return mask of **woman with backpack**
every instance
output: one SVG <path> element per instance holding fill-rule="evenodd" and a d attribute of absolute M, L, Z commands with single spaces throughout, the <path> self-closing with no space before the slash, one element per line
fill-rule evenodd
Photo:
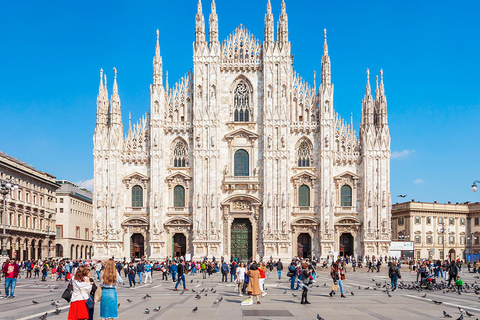
<path fill-rule="evenodd" d="M 400 271 L 398 267 L 398 265 L 396 261 L 395 260 L 389 268 L 389 276 L 391 280 L 392 291 L 395 291 L 397 287 L 397 282 L 400 277 L 401 279 Z"/>

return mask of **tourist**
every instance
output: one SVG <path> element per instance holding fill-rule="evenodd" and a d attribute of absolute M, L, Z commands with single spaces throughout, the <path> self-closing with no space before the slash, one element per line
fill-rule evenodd
<path fill-rule="evenodd" d="M 134 288 L 136 284 L 135 282 L 135 278 L 136 270 L 133 264 L 133 262 L 130 262 L 128 268 L 128 277 L 130 288 L 132 288 L 132 284 Z"/>
<path fill-rule="evenodd" d="M 89 315 L 86 303 L 89 297 L 92 288 L 93 282 L 90 281 L 89 276 L 90 272 L 83 265 L 77 268 L 72 284 L 73 289 L 71 298 L 70 303 L 70 307 L 68 315 L 68 320 L 82 320 L 89 319 Z"/>
<path fill-rule="evenodd" d="M 265 284 L 266 274 L 266 270 L 265 266 L 263 262 L 261 262 L 259 267 L 258 270 L 260 274 L 259 280 L 259 284 L 262 297 L 263 297 L 267 294 L 264 288 Z"/>
<path fill-rule="evenodd" d="M 283 262 L 282 264 L 281 259 L 278 259 L 278 263 L 277 261 L 276 266 L 278 275 L 278 279 L 281 279 L 281 276 L 283 268 Z"/>
<path fill-rule="evenodd" d="M 307 294 L 309 289 L 307 285 L 311 284 L 309 268 L 308 263 L 304 262 L 301 266 L 301 275 L 302 281 L 301 279 L 301 284 L 302 290 L 303 288 L 302 295 L 301 304 L 310 304 L 310 303 L 307 299 Z"/>
<path fill-rule="evenodd" d="M 461 290 L 463 293 L 462 285 L 463 287 L 463 282 L 461 278 L 459 277 L 461 276 L 457 276 L 456 278 L 455 285 L 459 294 L 460 294 Z"/>
<path fill-rule="evenodd" d="M 178 279 L 176 284 L 175 287 L 174 291 L 178 291 L 178 288 L 177 288 L 181 280 L 183 283 L 183 290 L 185 291 L 189 290 L 186 288 L 185 279 L 185 273 L 184 275 L 185 269 L 185 263 L 182 259 L 181 261 L 177 266 Z"/>
<path fill-rule="evenodd" d="M 253 301 L 252 296 L 256 297 L 257 304 L 260 304 L 260 300 L 259 295 L 260 297 L 261 292 L 259 284 L 259 280 L 260 274 L 258 270 L 258 267 L 256 263 L 252 263 L 249 270 L 248 270 L 247 274 L 249 278 L 248 286 L 248 290 L 247 290 L 250 297 L 241 304 L 252 305 Z"/>
<path fill-rule="evenodd" d="M 100 317 L 103 319 L 113 319 L 118 318 L 118 308 L 117 299 L 116 284 L 123 284 L 123 280 L 118 272 L 115 267 L 114 259 L 108 259 L 106 264 L 101 276 L 101 284 L 100 282 L 102 292 L 100 312 Z"/>
<path fill-rule="evenodd" d="M 95 269 L 97 276 L 97 280 L 98 280 L 102 279 L 100 277 L 100 273 L 102 269 L 102 265 L 101 261 L 97 261 L 96 266 L 95 264 Z"/>
<path fill-rule="evenodd" d="M 345 278 L 345 272 L 343 268 L 344 267 L 340 267 L 338 262 L 334 262 L 331 269 L 330 276 L 332 277 L 333 283 L 332 289 L 330 293 L 329 294 L 331 298 L 335 293 L 337 285 L 338 286 L 340 287 L 341 293 L 341 297 L 345 299 L 345 297 L 343 293 L 343 284 L 342 280 L 346 279 Z"/>
<path fill-rule="evenodd" d="M 244 292 L 245 293 L 244 289 L 245 279 L 245 274 L 246 272 L 245 265 L 242 261 L 237 269 L 237 283 L 239 292 L 239 296 L 243 296 Z"/>
<path fill-rule="evenodd" d="M 227 283 L 228 281 L 228 275 L 229 269 L 228 265 L 226 261 L 223 261 L 221 268 L 222 278 L 222 284 L 223 282 Z"/>
<path fill-rule="evenodd" d="M 145 272 L 146 278 L 145 277 L 145 282 L 146 284 L 149 277 L 150 279 L 150 283 L 152 283 L 152 266 L 151 262 L 147 261 L 145 267 Z"/>
<path fill-rule="evenodd" d="M 142 276 L 145 270 L 144 264 L 143 261 L 140 261 L 137 265 L 137 266 L 136 270 L 139 277 L 139 284 L 143 283 L 142 282 Z"/>
<path fill-rule="evenodd" d="M 234 280 L 235 282 L 237 278 L 236 275 L 237 265 L 235 261 L 233 261 L 230 265 L 230 269 L 231 281 L 230 281 L 232 284 Z"/>
<path fill-rule="evenodd" d="M 294 261 L 293 260 L 288 268 L 288 272 L 287 275 L 290 279 L 289 280 L 291 283 L 291 290 L 298 290 L 298 284 L 296 289 L 295 287 L 296 277 L 297 271 L 296 266 Z"/>
<path fill-rule="evenodd" d="M 6 261 L 3 266 L 3 273 L 5 280 L 5 299 L 13 299 L 15 298 L 14 293 L 17 280 L 19 271 L 19 266 L 16 262 L 15 264 L 15 259 L 11 259 Z"/>
<path fill-rule="evenodd" d="M 391 280 L 392 291 L 395 291 L 397 288 L 397 282 L 400 277 L 401 279 L 401 276 L 400 271 L 398 267 L 397 262 L 396 263 L 395 260 L 389 268 L 389 276 Z"/>

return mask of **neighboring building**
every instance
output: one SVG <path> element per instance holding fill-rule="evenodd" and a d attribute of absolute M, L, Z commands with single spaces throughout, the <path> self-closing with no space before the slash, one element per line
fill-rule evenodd
<path fill-rule="evenodd" d="M 366 91 L 362 105 L 359 135 L 333 109 L 333 85 L 325 30 L 319 87 L 315 78 L 311 87 L 294 69 L 289 38 L 286 5 L 282 2 L 275 40 L 273 17 L 269 0 L 265 20 L 265 38 L 263 44 L 241 24 L 223 43 L 218 40 L 218 18 L 212 1 L 207 42 L 202 4 L 198 4 L 193 51 L 193 69 L 171 87 L 163 79 L 163 67 L 158 35 L 153 63 L 153 83 L 150 88 L 151 99 L 150 108 L 138 123 L 132 126 L 130 121 L 126 135 L 123 128 L 116 70 L 110 102 L 102 69 L 97 105 L 97 118 L 94 137 L 94 244 L 95 258 L 148 256 L 157 260 L 168 256 L 189 254 L 194 258 L 220 256 L 260 259 L 264 257 L 289 258 L 296 255 L 318 257 L 338 253 L 346 255 L 388 255 L 390 243 L 390 139 L 382 70 L 372 97 L 368 69 Z"/>
<path fill-rule="evenodd" d="M 399 240 L 412 241 L 414 244 L 414 256 L 418 259 L 440 259 L 444 257 L 447 259 L 466 259 L 466 255 L 475 254 L 479 255 L 480 249 L 480 203 L 444 204 L 435 202 L 433 203 L 417 202 L 411 201 L 412 202 L 398 203 L 392 206 L 392 240 Z"/>
<path fill-rule="evenodd" d="M 6 202 L 6 216 L 7 250 L 9 257 L 14 257 L 21 260 L 28 259 L 43 259 L 55 256 L 55 232 L 54 228 L 55 222 L 55 192 L 59 186 L 55 183 L 55 177 L 47 173 L 37 170 L 32 166 L 20 160 L 14 158 L 4 153 L 0 153 L 0 180 L 5 179 L 12 179 L 14 183 L 18 185 L 18 189 L 7 195 Z M 0 220 L 3 225 L 3 196 L 0 194 Z"/>
<path fill-rule="evenodd" d="M 75 259 L 89 259 L 93 253 L 92 238 L 93 216 L 93 210 L 92 206 L 93 192 L 65 180 L 56 181 L 60 186 L 56 193 L 57 199 L 56 208 L 57 208 L 56 231 L 56 257 L 65 257 Z"/>

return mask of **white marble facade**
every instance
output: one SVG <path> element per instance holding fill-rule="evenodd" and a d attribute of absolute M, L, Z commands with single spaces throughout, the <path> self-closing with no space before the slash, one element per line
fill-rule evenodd
<path fill-rule="evenodd" d="M 193 69 L 171 87 L 164 79 L 158 34 L 153 65 L 153 79 L 150 110 L 124 134 L 116 69 L 110 101 L 108 97 L 106 76 L 101 72 L 99 93 L 97 99 L 97 120 L 94 137 L 94 231 L 93 236 L 95 259 L 112 256 L 129 259 L 138 246 L 131 236 L 143 238 L 142 254 L 154 259 L 162 259 L 173 254 L 181 237 L 186 241 L 181 251 L 195 257 L 230 256 L 237 240 L 232 240 L 234 221 L 250 221 L 251 231 L 248 240 L 253 258 L 271 257 L 287 259 L 298 254 L 299 244 L 303 244 L 306 254 L 320 258 L 341 250 L 340 236 L 349 233 L 343 252 L 359 255 L 388 254 L 390 243 L 390 139 L 382 70 L 372 98 L 367 69 L 367 86 L 362 108 L 359 134 L 333 110 L 333 88 L 326 35 L 321 63 L 320 85 L 307 83 L 293 68 L 286 7 L 283 1 L 275 35 L 270 0 L 268 0 L 263 44 L 241 24 L 223 43 L 218 40 L 218 21 L 215 5 L 212 1 L 207 40 L 202 4 L 198 3 L 193 51 Z"/>

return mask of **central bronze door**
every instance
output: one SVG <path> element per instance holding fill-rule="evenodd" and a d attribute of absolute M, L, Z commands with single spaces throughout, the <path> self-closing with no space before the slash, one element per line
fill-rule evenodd
<path fill-rule="evenodd" d="M 252 257 L 252 226 L 249 219 L 234 219 L 231 228 L 231 254 L 234 258 L 238 258 L 240 262 L 241 261 L 248 261 L 249 258 Z"/>

